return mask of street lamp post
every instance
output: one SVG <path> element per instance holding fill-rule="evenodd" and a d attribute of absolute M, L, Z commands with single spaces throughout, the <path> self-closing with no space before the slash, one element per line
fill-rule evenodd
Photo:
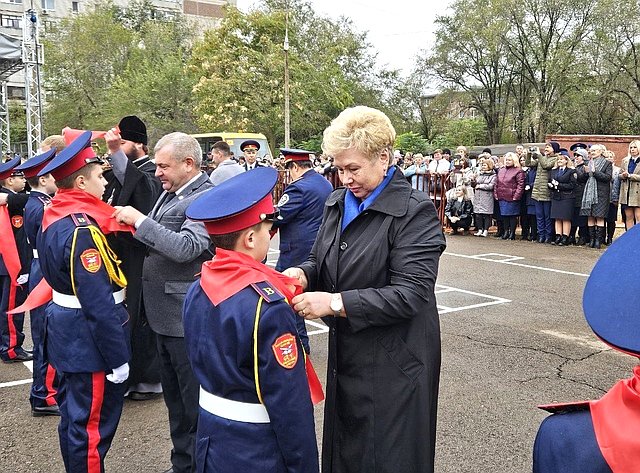
<path fill-rule="evenodd" d="M 285 147 L 288 148 L 290 144 L 290 115 L 289 80 L 288 57 L 289 44 L 288 39 L 288 3 L 287 6 L 287 10 L 285 14 L 285 35 L 283 48 L 284 50 L 284 118 L 285 140 Z"/>

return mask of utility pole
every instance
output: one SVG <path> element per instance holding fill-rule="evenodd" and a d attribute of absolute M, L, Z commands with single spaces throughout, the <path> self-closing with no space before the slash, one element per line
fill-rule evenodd
<path fill-rule="evenodd" d="M 285 16 L 285 34 L 283 50 L 284 48 L 284 101 L 285 99 L 284 108 L 284 117 L 285 139 L 285 146 L 287 149 L 290 145 L 290 108 L 289 85 L 288 53 L 289 48 L 288 35 L 288 20 L 289 16 L 288 5 L 287 1 Z"/>

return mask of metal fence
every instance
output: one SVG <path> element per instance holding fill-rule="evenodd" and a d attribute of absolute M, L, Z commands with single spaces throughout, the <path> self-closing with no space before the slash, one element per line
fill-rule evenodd
<path fill-rule="evenodd" d="M 446 219 L 444 214 L 446 203 L 446 192 L 453 187 L 448 175 L 451 173 L 443 174 L 437 174 L 427 173 L 423 175 L 416 175 L 416 188 L 428 194 L 435 206 L 440 220 L 443 226 L 446 226 Z M 290 176 L 287 170 L 279 170 L 279 178 L 273 192 L 274 198 L 274 202 L 278 202 L 290 180 Z M 330 172 L 325 177 L 333 186 L 334 189 L 342 185 L 336 172 Z M 410 182 L 412 178 L 407 178 Z"/>

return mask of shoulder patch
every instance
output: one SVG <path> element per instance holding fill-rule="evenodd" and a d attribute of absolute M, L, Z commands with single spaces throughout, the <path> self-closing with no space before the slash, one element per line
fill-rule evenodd
<path fill-rule="evenodd" d="M 88 226 L 91 225 L 91 222 L 86 214 L 82 213 L 75 213 L 77 214 L 72 214 L 70 215 L 75 225 L 78 227 Z"/>
<path fill-rule="evenodd" d="M 272 345 L 272 349 L 277 362 L 284 368 L 291 369 L 297 364 L 298 356 L 298 350 L 295 336 L 289 332 L 277 338 Z"/>
<path fill-rule="evenodd" d="M 285 296 L 277 289 L 267 281 L 262 281 L 264 282 L 252 283 L 251 286 L 259 295 L 263 297 L 265 301 L 269 303 L 274 302 L 285 299 Z"/>
<path fill-rule="evenodd" d="M 23 225 L 23 217 L 19 215 L 14 215 L 16 216 L 11 217 L 11 223 L 14 228 L 18 229 L 22 227 Z"/>
<path fill-rule="evenodd" d="M 290 199 L 288 195 L 286 193 L 284 194 L 283 194 L 277 204 L 277 207 L 280 207 L 285 205 L 289 200 Z"/>
<path fill-rule="evenodd" d="M 83 268 L 87 271 L 91 273 L 96 273 L 100 269 L 102 265 L 102 261 L 100 253 L 97 249 L 91 248 L 83 251 L 83 252 L 80 256 L 80 258 Z"/>
<path fill-rule="evenodd" d="M 51 204 L 51 200 L 52 199 L 41 196 L 37 196 L 37 198 L 45 207 L 50 205 Z"/>

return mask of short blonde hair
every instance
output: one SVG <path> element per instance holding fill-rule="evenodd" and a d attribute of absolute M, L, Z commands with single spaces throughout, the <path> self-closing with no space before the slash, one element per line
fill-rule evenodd
<path fill-rule="evenodd" d="M 628 154 L 630 157 L 630 149 L 632 145 L 635 146 L 640 152 L 640 140 L 634 140 L 629 143 L 629 150 Z"/>
<path fill-rule="evenodd" d="M 482 158 L 480 163 L 479 164 L 480 168 L 483 163 L 486 163 L 489 170 L 493 170 L 495 167 L 495 162 L 489 157 L 485 157 L 487 158 Z"/>
<path fill-rule="evenodd" d="M 510 158 L 514 164 L 514 167 L 521 168 L 520 160 L 515 152 L 508 152 L 504 155 L 504 159 Z"/>
<path fill-rule="evenodd" d="M 347 150 L 354 149 L 371 159 L 373 159 L 384 150 L 388 150 L 391 156 L 396 135 L 395 130 L 388 117 L 379 110 L 364 106 L 357 106 L 346 109 L 339 114 L 324 131 L 323 135 L 322 150 L 333 157 Z"/>
<path fill-rule="evenodd" d="M 58 154 L 61 151 L 66 147 L 66 143 L 62 135 L 50 135 L 43 140 L 40 144 L 40 149 L 45 152 L 55 147 Z"/>

